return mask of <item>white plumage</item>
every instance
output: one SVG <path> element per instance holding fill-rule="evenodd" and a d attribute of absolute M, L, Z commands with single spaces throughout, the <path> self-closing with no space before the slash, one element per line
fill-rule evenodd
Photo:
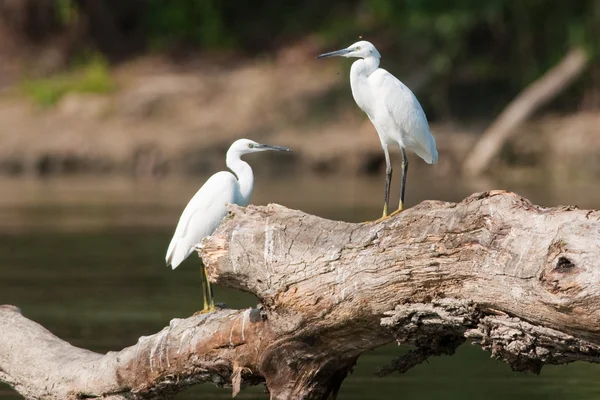
<path fill-rule="evenodd" d="M 371 116 L 367 111 L 366 105 L 361 107 L 367 114 L 376 128 L 383 143 L 391 144 L 396 143 L 401 147 L 414 152 L 429 164 L 437 163 L 438 157 L 435 140 L 431 132 L 424 112 L 419 102 L 410 89 L 386 70 L 379 68 L 367 77 L 369 89 L 374 93 L 374 112 Z M 353 94 L 355 101 L 358 96 L 354 93 L 358 90 L 353 84 Z M 355 80 L 365 79 L 361 77 Z"/>
<path fill-rule="evenodd" d="M 226 204 L 248 205 L 253 188 L 254 177 L 250 165 L 240 158 L 245 154 L 269 150 L 290 151 L 286 148 L 261 144 L 247 139 L 239 139 L 231 145 L 226 156 L 226 165 L 233 172 L 221 171 L 211 176 L 192 198 L 185 208 L 180 218 L 166 255 L 166 264 L 174 269 L 190 255 L 203 238 L 213 233 L 227 214 Z M 210 287 L 204 266 L 202 266 L 202 281 L 204 289 L 205 310 L 210 310 L 214 308 Z"/>
<path fill-rule="evenodd" d="M 221 171 L 211 176 L 192 198 L 183 211 L 168 249 L 165 262 L 174 269 L 192 253 L 195 247 L 204 237 L 208 236 L 214 232 L 227 212 L 226 204 L 248 205 L 239 192 L 239 184 L 236 178 L 231 172 Z"/>
<path fill-rule="evenodd" d="M 386 166 L 386 181 L 383 219 L 387 216 L 389 200 L 389 191 L 392 169 L 388 149 L 389 145 L 396 144 L 401 147 L 403 158 L 403 171 L 400 200 L 398 211 L 403 210 L 405 180 L 408 164 L 404 148 L 414 152 L 429 164 L 438 162 L 438 154 L 434 138 L 430 131 L 425 114 L 420 104 L 410 89 L 386 70 L 379 68 L 380 54 L 370 42 L 360 41 L 344 49 L 320 55 L 316 58 L 336 56 L 361 58 L 352 64 L 350 75 L 350 79 L 353 96 L 357 104 L 367 115 L 375 127 L 380 139 L 385 156 Z"/>

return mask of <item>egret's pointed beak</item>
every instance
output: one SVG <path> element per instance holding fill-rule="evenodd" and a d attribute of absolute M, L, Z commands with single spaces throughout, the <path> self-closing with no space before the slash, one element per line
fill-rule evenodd
<path fill-rule="evenodd" d="M 281 151 L 290 152 L 292 151 L 288 148 L 279 146 L 275 146 L 263 144 L 260 144 L 256 147 L 260 149 L 266 150 Z"/>
<path fill-rule="evenodd" d="M 322 54 L 317 56 L 316 59 L 325 58 L 336 56 L 344 56 L 352 51 L 350 50 L 346 48 L 347 49 L 343 49 L 335 51 Z"/>

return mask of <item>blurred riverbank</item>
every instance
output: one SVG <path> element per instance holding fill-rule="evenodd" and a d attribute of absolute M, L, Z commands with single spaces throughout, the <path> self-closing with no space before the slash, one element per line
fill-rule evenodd
<path fill-rule="evenodd" d="M 278 176 L 292 173 L 320 176 L 380 175 L 383 169 L 383 155 L 374 127 L 353 102 L 347 76 L 349 63 L 325 63 L 314 60 L 315 46 L 305 46 L 276 53 L 272 59 L 251 60 L 214 64 L 199 58 L 176 64 L 163 56 L 148 56 L 123 64 L 111 70 L 110 77 L 114 89 L 104 93 L 66 93 L 52 105 L 42 106 L 24 94 L 18 84 L 4 91 L 0 99 L 0 174 L 16 177 L 39 177 L 71 175 L 132 176 L 136 178 L 158 178 L 166 176 L 207 174 L 224 168 L 224 153 L 231 142 L 244 136 L 262 142 L 288 146 L 295 151 L 292 155 L 269 154 L 251 159 L 256 172 Z M 541 180 L 594 182 L 600 180 L 600 113 L 583 113 L 540 116 L 522 126 L 515 138 L 508 143 L 490 170 L 492 179 L 503 179 L 507 176 L 524 183 Z M 490 121 L 454 121 L 450 123 L 431 123 L 440 154 L 440 164 L 430 167 L 413 155 L 409 180 L 417 179 L 424 168 L 437 178 L 460 176 L 463 158 Z"/>

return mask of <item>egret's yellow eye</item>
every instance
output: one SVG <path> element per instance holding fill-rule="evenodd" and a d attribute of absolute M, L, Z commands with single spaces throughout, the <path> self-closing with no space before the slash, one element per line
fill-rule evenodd
<path fill-rule="evenodd" d="M 358 46 L 357 45 L 356 50 L 360 50 L 361 48 L 362 47 Z"/>
<path fill-rule="evenodd" d="M 248 143 L 248 148 L 253 148 L 254 147 L 252 143 Z"/>

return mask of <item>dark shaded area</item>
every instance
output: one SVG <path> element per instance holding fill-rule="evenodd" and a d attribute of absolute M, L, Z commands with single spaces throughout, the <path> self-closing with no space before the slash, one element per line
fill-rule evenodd
<path fill-rule="evenodd" d="M 387 365 L 377 369 L 374 375 L 381 377 L 388 375 L 394 372 L 404 373 L 416 366 L 426 361 L 433 356 L 450 355 L 454 355 L 456 351 L 465 341 L 464 337 L 450 334 L 441 337 L 434 343 L 430 343 L 430 345 L 418 347 L 395 359 Z"/>
<path fill-rule="evenodd" d="M 559 257 L 555 270 L 559 272 L 570 272 L 571 269 L 575 268 L 575 266 L 568 258 L 564 257 Z"/>

